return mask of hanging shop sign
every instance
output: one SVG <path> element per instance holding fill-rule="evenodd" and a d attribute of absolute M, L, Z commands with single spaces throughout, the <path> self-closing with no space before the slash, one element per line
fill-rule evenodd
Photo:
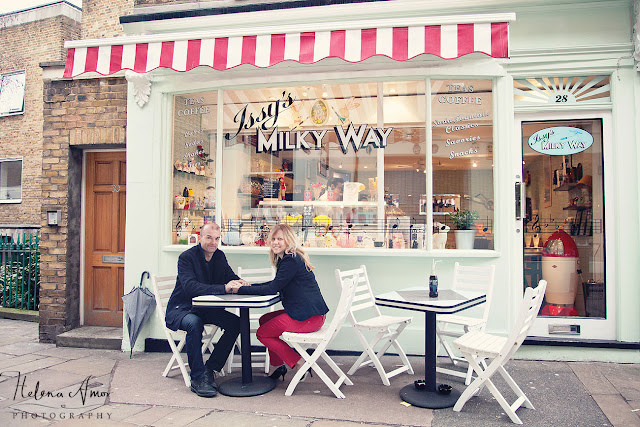
<path fill-rule="evenodd" d="M 572 127 L 551 127 L 537 131 L 529 138 L 528 143 L 531 149 L 539 153 L 549 155 L 567 155 L 579 153 L 589 148 L 593 143 L 593 136 L 584 130 Z"/>

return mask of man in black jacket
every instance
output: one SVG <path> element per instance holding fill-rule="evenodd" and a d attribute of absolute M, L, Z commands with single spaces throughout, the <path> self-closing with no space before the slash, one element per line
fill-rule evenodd
<path fill-rule="evenodd" d="M 185 251 L 178 258 L 178 274 L 174 290 L 168 302 L 165 320 L 169 329 L 187 331 L 186 346 L 191 379 L 191 391 L 202 397 L 214 397 L 217 393 L 217 385 L 215 381 L 215 372 L 222 369 L 233 347 L 239 332 L 239 317 L 221 308 L 198 308 L 192 306 L 192 298 L 198 296 L 231 293 L 233 287 L 246 284 L 231 269 L 223 252 L 217 249 L 220 241 L 221 231 L 216 223 L 207 223 L 200 230 L 200 244 Z M 214 324 L 225 330 L 205 365 L 201 351 L 204 324 Z"/>

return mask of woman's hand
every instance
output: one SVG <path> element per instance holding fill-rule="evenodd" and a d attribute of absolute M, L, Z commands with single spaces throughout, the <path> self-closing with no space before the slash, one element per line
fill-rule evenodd
<path fill-rule="evenodd" d="M 243 286 L 250 286 L 250 284 L 244 280 L 240 279 L 241 280 L 233 280 L 229 282 L 225 285 L 225 292 L 228 293 L 232 293 L 236 294 L 238 293 L 238 289 Z"/>

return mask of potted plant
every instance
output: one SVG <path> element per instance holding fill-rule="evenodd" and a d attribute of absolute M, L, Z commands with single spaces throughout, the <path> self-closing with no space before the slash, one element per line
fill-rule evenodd
<path fill-rule="evenodd" d="M 457 209 L 449 215 L 449 218 L 455 227 L 454 233 L 457 249 L 474 249 L 475 230 L 474 225 L 479 216 L 477 211 L 465 209 Z"/>

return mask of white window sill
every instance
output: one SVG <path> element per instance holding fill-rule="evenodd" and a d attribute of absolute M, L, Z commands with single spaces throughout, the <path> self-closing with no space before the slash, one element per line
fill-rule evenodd
<path fill-rule="evenodd" d="M 450 249 L 429 251 L 417 249 L 381 249 L 359 248 L 308 248 L 304 248 L 306 252 L 315 256 L 320 255 L 334 256 L 338 255 L 343 256 L 382 256 L 387 257 L 391 256 L 410 257 L 467 258 L 497 258 L 501 256 L 500 251 L 490 250 L 460 250 Z M 243 254 L 268 254 L 268 247 L 251 246 L 247 247 L 241 246 L 220 246 L 219 249 L 228 254 L 238 253 Z M 174 252 L 181 253 L 194 245 L 169 245 L 162 248 L 163 252 Z"/>

